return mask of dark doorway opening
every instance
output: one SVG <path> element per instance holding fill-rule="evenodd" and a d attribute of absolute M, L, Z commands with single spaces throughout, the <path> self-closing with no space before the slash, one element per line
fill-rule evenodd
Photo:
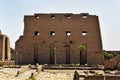
<path fill-rule="evenodd" d="M 55 64 L 55 47 L 54 43 L 50 43 L 50 64 Z"/>
<path fill-rule="evenodd" d="M 34 45 L 34 64 L 38 63 L 38 44 L 36 42 Z"/>
<path fill-rule="evenodd" d="M 87 63 L 87 49 L 87 45 L 83 45 L 86 49 L 82 50 L 80 50 L 80 64 L 82 65 Z"/>
<path fill-rule="evenodd" d="M 86 51 L 81 51 L 80 54 L 80 64 L 86 64 L 87 58 Z"/>
<path fill-rule="evenodd" d="M 68 45 L 66 45 L 66 64 L 70 64 L 70 46 Z"/>

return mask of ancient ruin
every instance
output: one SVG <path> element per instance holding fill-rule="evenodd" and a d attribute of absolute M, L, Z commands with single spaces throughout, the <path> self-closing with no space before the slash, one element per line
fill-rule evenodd
<path fill-rule="evenodd" d="M 9 38 L 5 35 L 2 34 L 0 30 L 0 61 L 10 61 L 11 59 L 11 55 L 10 46 L 10 42 Z"/>
<path fill-rule="evenodd" d="M 102 50 L 103 52 L 102 43 L 100 29 L 99 21 L 98 16 L 94 15 L 90 15 L 87 13 L 76 14 L 68 13 L 53 13 L 51 14 L 43 14 L 25 15 L 24 18 L 24 32 L 22 36 L 16 41 L 15 49 L 18 53 L 18 57 L 17 60 L 19 64 L 37 64 L 35 63 L 44 64 L 88 64 L 103 64 L 103 57 Z M 84 50 L 80 50 L 82 49 L 78 48 L 81 44 L 83 46 L 87 49 Z"/>

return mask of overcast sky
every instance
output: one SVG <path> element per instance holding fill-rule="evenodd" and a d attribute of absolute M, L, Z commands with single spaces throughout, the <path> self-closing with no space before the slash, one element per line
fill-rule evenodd
<path fill-rule="evenodd" d="M 11 47 L 15 48 L 13 47 L 15 46 L 15 42 L 19 37 L 19 36 L 23 34 L 24 24 L 23 26 L 23 21 L 24 15 L 32 15 L 35 13 L 88 13 L 92 15 L 98 15 L 99 17 L 101 32 L 102 36 L 103 48 L 105 50 L 120 50 L 120 0 L 0 0 L 0 29 L 2 32 L 2 33 L 7 35 L 10 39 L 11 43 Z"/>

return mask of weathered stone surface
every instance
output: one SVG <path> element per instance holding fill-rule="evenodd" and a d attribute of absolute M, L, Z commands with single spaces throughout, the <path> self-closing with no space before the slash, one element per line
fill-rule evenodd
<path fill-rule="evenodd" d="M 0 30 L 0 60 L 4 62 L 5 61 L 10 61 L 11 59 L 11 55 L 10 46 L 10 42 L 9 38 L 5 35 L 2 34 Z"/>
<path fill-rule="evenodd" d="M 94 70 L 96 74 L 92 73 L 93 74 L 90 73 L 86 74 L 81 70 L 82 71 L 78 70 L 76 72 L 75 70 L 74 79 L 72 80 L 120 80 L 120 74 L 114 74 L 119 72 L 117 71 L 109 71 L 109 73 L 104 73 L 104 71 L 100 70 Z"/>
<path fill-rule="evenodd" d="M 22 68 L 1 68 L 0 71 L 0 79 L 5 80 L 34 80 L 32 79 L 39 80 L 120 80 L 120 74 L 119 74 L 120 72 L 116 70 L 114 71 L 109 71 L 109 73 L 106 73 L 106 70 L 104 74 L 104 71 L 102 70 L 94 70 L 95 73 L 91 73 L 90 70 L 61 70 L 51 69 L 53 70 L 49 69 L 46 69 L 42 72 L 36 72 L 36 69 L 28 69 L 24 72 L 20 74 L 17 76 L 16 77 L 17 72 L 22 70 L 25 66 L 20 67 Z M 87 71 L 87 75 L 86 73 Z"/>
<path fill-rule="evenodd" d="M 98 17 L 99 16 L 93 15 L 89 15 L 88 13 L 74 14 L 70 13 L 66 14 L 60 14 L 56 13 L 58 14 L 44 14 L 26 15 L 24 18 L 24 33 L 16 42 L 15 49 L 18 53 L 18 58 L 17 60 L 19 64 L 34 64 L 38 63 L 43 64 L 60 64 L 58 63 L 65 64 L 77 63 L 98 64 L 103 64 L 102 45 L 99 22 Z M 84 45 L 86 48 L 86 50 L 81 53 L 83 54 L 80 54 L 80 50 L 77 47 L 80 45 Z"/>
<path fill-rule="evenodd" d="M 116 69 L 120 70 L 120 55 L 118 55 L 109 60 L 105 60 L 104 65 L 106 70 L 107 69 Z"/>

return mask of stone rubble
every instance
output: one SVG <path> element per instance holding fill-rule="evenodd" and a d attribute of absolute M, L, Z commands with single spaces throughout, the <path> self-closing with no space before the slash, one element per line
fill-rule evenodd
<path fill-rule="evenodd" d="M 116 77 L 115 78 L 115 79 L 116 80 L 119 80 L 120 76 L 120 73 L 120 72 L 116 70 L 112 71 L 105 71 L 105 72 L 102 70 L 64 70 L 48 69 L 44 69 L 43 71 L 39 71 L 38 73 L 37 69 L 32 69 L 30 68 L 26 70 L 26 71 L 22 73 L 17 76 L 16 75 L 18 71 L 22 71 L 23 67 L 19 68 L 6 68 L 2 67 L 4 68 L 0 68 L 0 80 L 79 80 L 83 80 L 88 77 L 88 79 L 86 79 L 86 80 L 90 79 L 88 80 L 91 80 L 96 77 L 101 77 L 101 80 L 103 79 L 102 76 L 106 76 L 106 80 L 110 80 L 114 79 L 114 75 L 115 76 L 118 76 L 119 76 L 118 79 L 116 79 Z M 75 78 L 75 72 L 79 73 L 76 75 L 76 79 Z M 33 76 L 36 72 L 37 74 L 37 75 L 33 77 L 32 74 Z M 94 76 L 97 75 L 99 76 Z"/>

